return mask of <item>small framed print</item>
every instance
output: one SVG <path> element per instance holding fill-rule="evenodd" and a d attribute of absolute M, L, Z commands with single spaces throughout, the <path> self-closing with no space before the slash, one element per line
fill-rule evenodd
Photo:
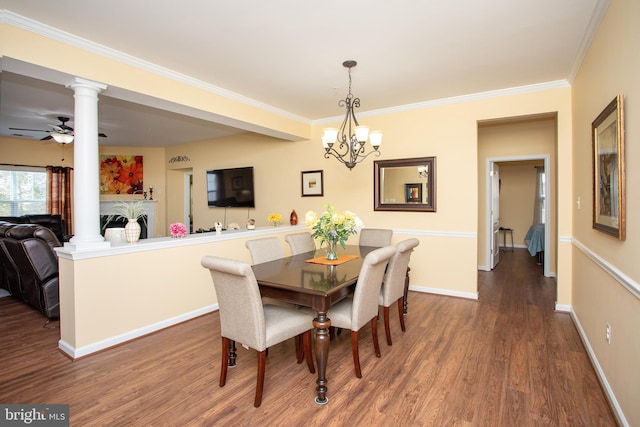
<path fill-rule="evenodd" d="M 405 203 L 422 203 L 422 183 L 411 183 L 409 184 L 405 184 Z"/>
<path fill-rule="evenodd" d="M 314 171 L 301 171 L 302 197 L 323 196 L 323 170 L 316 170 Z"/>

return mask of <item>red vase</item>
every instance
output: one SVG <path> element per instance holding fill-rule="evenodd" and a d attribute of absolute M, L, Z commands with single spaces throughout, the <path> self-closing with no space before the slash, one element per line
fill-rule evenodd
<path fill-rule="evenodd" d="M 290 215 L 290 224 L 293 225 L 297 225 L 298 219 L 297 213 L 293 210 Z"/>

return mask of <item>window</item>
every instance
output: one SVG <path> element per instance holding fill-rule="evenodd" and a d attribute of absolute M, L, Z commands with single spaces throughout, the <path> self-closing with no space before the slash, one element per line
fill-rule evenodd
<path fill-rule="evenodd" d="M 14 167 L 10 168 L 3 166 L 0 170 L 0 216 L 19 216 L 29 214 L 41 214 L 46 213 L 46 195 L 47 191 L 46 180 L 46 172 L 44 168 L 36 168 Z"/>

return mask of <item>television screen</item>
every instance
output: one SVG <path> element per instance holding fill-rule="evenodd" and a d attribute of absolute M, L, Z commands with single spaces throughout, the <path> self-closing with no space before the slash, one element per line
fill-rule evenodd
<path fill-rule="evenodd" d="M 217 207 L 242 207 L 255 208 L 253 172 L 253 167 L 241 167 L 243 168 L 220 169 L 207 171 L 207 194 L 208 206 Z"/>

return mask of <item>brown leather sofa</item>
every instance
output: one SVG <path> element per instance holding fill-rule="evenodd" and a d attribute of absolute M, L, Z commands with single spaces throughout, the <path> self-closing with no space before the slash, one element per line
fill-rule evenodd
<path fill-rule="evenodd" d="M 66 223 L 59 214 L 29 214 L 31 215 L 15 216 L 0 216 L 0 221 L 4 221 L 17 224 L 35 224 L 43 226 L 52 230 L 60 242 L 67 242 L 71 236 L 67 236 L 67 227 Z"/>
<path fill-rule="evenodd" d="M 12 296 L 21 300 L 42 313 L 49 318 L 59 318 L 59 293 L 58 258 L 54 248 L 62 246 L 60 242 L 53 232 L 48 228 L 33 224 L 17 224 L 0 221 L 0 267 L 2 271 L 0 275 L 0 286 L 10 292 Z"/>

